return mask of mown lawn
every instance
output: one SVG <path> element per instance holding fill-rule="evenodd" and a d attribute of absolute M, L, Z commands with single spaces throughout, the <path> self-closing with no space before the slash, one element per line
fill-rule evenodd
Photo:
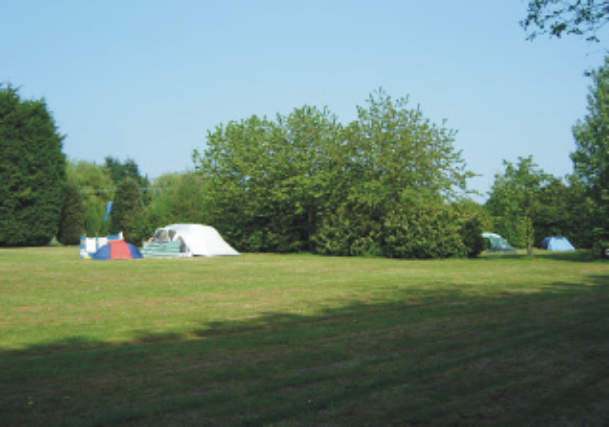
<path fill-rule="evenodd" d="M 474 260 L 423 261 L 257 254 L 211 259 L 148 259 L 132 261 L 80 261 L 77 247 L 48 248 L 0 249 L 0 423 L 4 425 L 219 425 L 386 424 L 601 425 L 609 423 L 609 262 L 587 260 L 586 253 L 558 256 L 539 254 L 532 259 L 522 256 L 487 256 Z"/>

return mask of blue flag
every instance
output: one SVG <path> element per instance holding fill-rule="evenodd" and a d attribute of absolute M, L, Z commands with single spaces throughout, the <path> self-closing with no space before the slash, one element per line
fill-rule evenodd
<path fill-rule="evenodd" d="M 109 217 L 113 205 L 113 201 L 111 200 L 107 203 L 106 207 L 104 221 L 107 221 Z"/>

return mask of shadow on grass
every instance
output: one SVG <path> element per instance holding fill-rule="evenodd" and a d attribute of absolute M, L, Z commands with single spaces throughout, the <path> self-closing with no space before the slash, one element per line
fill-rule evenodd
<path fill-rule="evenodd" d="M 579 250 L 567 252 L 555 252 L 537 249 L 535 249 L 533 256 L 529 256 L 526 252 L 507 253 L 495 252 L 484 252 L 478 259 L 485 260 L 511 260 L 534 259 L 532 258 L 560 261 L 583 262 L 587 263 L 592 261 L 607 262 L 607 260 L 598 258 L 591 250 Z"/>
<path fill-rule="evenodd" d="M 603 424 L 609 417 L 609 316 L 609 276 L 590 276 L 585 283 L 549 282 L 543 292 L 496 295 L 489 297 L 469 296 L 452 289 L 412 289 L 392 303 L 357 303 L 338 308 L 328 308 L 313 316 L 271 312 L 245 321 L 212 322 L 196 327 L 186 334 L 134 331 L 133 339 L 123 344 L 110 344 L 77 337 L 15 351 L 0 351 L 0 413 L 6 425 L 202 424 L 206 425 L 263 424 L 403 424 L 483 424 L 536 425 Z"/>
<path fill-rule="evenodd" d="M 606 260 L 598 258 L 591 250 L 576 250 L 578 251 L 566 252 L 557 252 L 545 251 L 534 255 L 542 258 L 560 261 L 587 262 L 596 261 L 602 262 L 606 262 Z"/>

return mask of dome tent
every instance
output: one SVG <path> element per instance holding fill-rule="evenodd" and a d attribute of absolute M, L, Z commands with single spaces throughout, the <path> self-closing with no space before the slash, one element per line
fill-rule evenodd
<path fill-rule="evenodd" d="M 115 240 L 123 240 L 123 233 L 119 232 L 118 234 L 112 235 L 108 235 L 104 237 L 87 237 L 83 235 L 80 236 L 80 247 L 79 256 L 82 258 L 88 259 L 92 257 L 100 248 L 108 243 L 108 241 Z"/>
<path fill-rule="evenodd" d="M 544 249 L 551 251 L 574 251 L 575 249 L 573 245 L 569 241 L 569 240 L 562 236 L 553 236 L 549 237 L 546 237 L 542 242 L 540 246 Z"/>
<path fill-rule="evenodd" d="M 100 247 L 90 259 L 97 260 L 129 259 L 142 258 L 142 255 L 138 249 L 132 244 L 128 243 L 123 240 L 110 240 L 108 243 Z"/>
<path fill-rule="evenodd" d="M 482 233 L 482 237 L 488 240 L 489 244 L 489 251 L 515 252 L 514 248 L 500 235 L 495 233 L 485 232 Z"/>
<path fill-rule="evenodd" d="M 232 256 L 240 254 L 226 242 L 214 227 L 200 224 L 171 224 L 156 230 L 153 236 L 148 242 L 144 243 L 143 251 L 144 257 L 175 256 Z"/>

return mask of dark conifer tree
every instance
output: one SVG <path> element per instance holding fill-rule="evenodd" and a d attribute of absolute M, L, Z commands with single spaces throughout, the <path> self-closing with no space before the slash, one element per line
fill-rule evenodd
<path fill-rule="evenodd" d="M 59 133 L 44 100 L 21 100 L 16 89 L 10 86 L 0 86 L 0 246 L 11 246 L 43 245 L 49 242 L 57 233 L 64 201 L 66 178 L 66 162 L 62 147 L 62 137 Z"/>
<path fill-rule="evenodd" d="M 84 210 L 81 197 L 79 193 L 78 188 L 75 184 L 71 183 L 66 186 L 66 194 L 58 236 L 57 237 L 60 242 L 65 245 L 71 245 L 78 244 L 80 240 L 80 235 L 84 232 L 85 219 Z"/>
<path fill-rule="evenodd" d="M 143 214 L 143 205 L 137 181 L 131 177 L 125 177 L 118 185 L 111 214 L 111 233 L 117 233 L 122 231 L 126 240 L 132 243 L 139 244 L 141 239 L 138 230 L 138 220 L 140 222 Z"/>

